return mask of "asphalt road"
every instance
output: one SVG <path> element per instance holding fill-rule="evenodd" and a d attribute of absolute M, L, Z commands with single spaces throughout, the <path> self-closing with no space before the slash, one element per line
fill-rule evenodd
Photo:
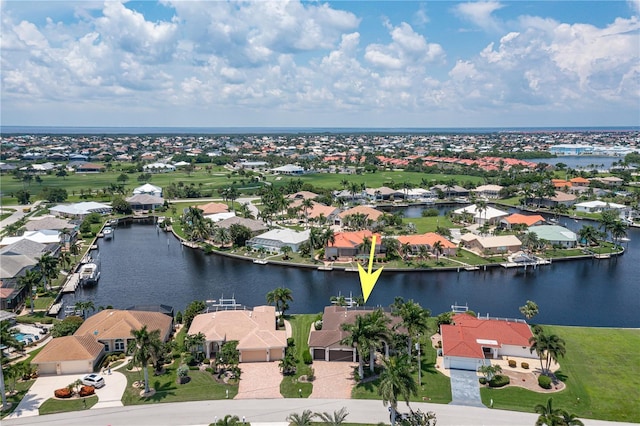
<path fill-rule="evenodd" d="M 144 426 L 149 425 L 184 426 L 207 425 L 214 422 L 215 418 L 221 419 L 227 414 L 237 415 L 240 419 L 244 417 L 255 426 L 265 422 L 271 426 L 287 424 L 286 417 L 292 413 L 301 413 L 307 409 L 313 412 L 332 412 L 346 406 L 349 414 L 346 420 L 351 423 L 363 423 L 376 424 L 380 422 L 389 423 L 388 409 L 378 400 L 294 399 L 224 400 L 153 404 L 99 409 L 32 417 L 20 418 L 2 421 L 2 426 L 25 425 L 72 426 L 100 425 L 117 426 Z M 536 414 L 451 405 L 412 403 L 411 408 L 435 412 L 438 426 L 533 426 L 537 418 Z M 625 425 L 620 423 L 591 420 L 583 420 L 586 426 Z M 408 411 L 402 402 L 399 406 L 400 411 Z"/>

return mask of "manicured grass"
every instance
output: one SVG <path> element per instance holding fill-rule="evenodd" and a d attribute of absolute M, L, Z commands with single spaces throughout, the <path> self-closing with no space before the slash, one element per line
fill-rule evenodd
<path fill-rule="evenodd" d="M 15 387 L 16 393 L 12 395 L 7 395 L 7 401 L 11 403 L 11 407 L 6 410 L 2 410 L 0 413 L 0 418 L 3 418 L 8 415 L 12 413 L 17 407 L 20 402 L 24 397 L 29 389 L 33 384 L 36 380 L 30 380 L 26 381 L 18 381 Z M 9 379 L 5 376 L 5 386 L 8 391 L 10 387 Z"/>
<path fill-rule="evenodd" d="M 446 216 L 432 216 L 430 217 L 403 218 L 403 224 L 413 223 L 415 226 L 418 234 L 423 234 L 427 232 L 435 232 L 437 227 L 450 228 L 459 228 L 460 226 L 455 224 Z"/>
<path fill-rule="evenodd" d="M 65 399 L 67 400 L 51 398 L 45 401 L 39 408 L 39 414 L 41 415 L 65 412 L 80 411 L 89 409 L 98 402 L 98 397 L 94 395 L 90 397 L 75 399 Z"/>
<path fill-rule="evenodd" d="M 225 384 L 218 382 L 213 374 L 206 371 L 190 370 L 188 374 L 191 380 L 187 383 L 180 385 L 176 383 L 178 359 L 172 365 L 167 366 L 164 374 L 155 376 L 151 367 L 149 371 L 149 377 L 150 387 L 156 390 L 155 394 L 148 398 L 139 397 L 141 390 L 132 386 L 135 381 L 143 380 L 143 371 L 130 372 L 125 369 L 118 370 L 127 375 L 127 387 L 122 399 L 124 405 L 134 405 L 164 402 L 177 402 L 219 399 L 225 399 L 227 389 L 229 393 L 229 400 L 237 394 L 238 386 Z"/>
<path fill-rule="evenodd" d="M 33 324 L 37 322 L 44 324 L 50 324 L 54 323 L 55 319 L 46 315 L 46 312 L 42 311 L 37 311 L 33 314 L 29 314 L 16 317 L 16 321 L 20 323 L 26 323 Z"/>
<path fill-rule="evenodd" d="M 35 299 L 34 300 L 34 309 L 39 310 L 45 310 L 52 304 L 55 299 L 54 297 L 46 296 L 40 296 Z"/>
<path fill-rule="evenodd" d="M 557 335 L 565 340 L 567 355 L 560 359 L 561 371 L 558 376 L 564 378 L 567 388 L 563 391 L 551 394 L 542 394 L 514 387 L 499 389 L 481 389 L 482 402 L 488 405 L 493 398 L 495 408 L 532 412 L 535 404 L 545 404 L 549 396 L 553 398 L 554 407 L 564 409 L 575 414 L 579 417 L 625 422 L 640 422 L 640 407 L 637 402 L 640 398 L 640 365 L 637 360 L 640 350 L 640 330 L 554 326 L 544 326 L 546 331 Z"/>
<path fill-rule="evenodd" d="M 302 390 L 302 397 L 307 398 L 311 394 L 313 387 L 312 383 L 305 382 L 305 383 L 298 382 L 298 378 L 303 375 L 309 375 L 313 366 L 306 365 L 303 361 L 303 355 L 304 351 L 309 349 L 308 344 L 308 338 L 311 326 L 317 316 L 316 314 L 299 314 L 286 317 L 292 326 L 292 337 L 295 343 L 297 366 L 297 370 L 295 374 L 290 376 L 284 376 L 280 386 L 280 392 L 286 398 L 300 398 L 299 390 Z"/>

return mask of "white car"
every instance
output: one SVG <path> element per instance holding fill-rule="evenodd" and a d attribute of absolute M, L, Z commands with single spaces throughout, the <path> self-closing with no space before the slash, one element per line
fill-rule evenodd
<path fill-rule="evenodd" d="M 95 374 L 89 374 L 83 377 L 82 380 L 83 385 L 92 386 L 96 388 L 100 388 L 106 385 L 103 377 L 101 375 L 97 374 L 93 373 Z"/>

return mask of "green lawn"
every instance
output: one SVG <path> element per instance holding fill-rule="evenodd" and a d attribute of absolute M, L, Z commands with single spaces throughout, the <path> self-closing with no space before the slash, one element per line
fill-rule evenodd
<path fill-rule="evenodd" d="M 16 383 L 15 389 L 16 393 L 12 395 L 7 395 L 7 401 L 11 403 L 11 407 L 6 410 L 2 410 L 0 413 L 0 418 L 3 418 L 8 415 L 12 413 L 26 394 L 28 390 L 33 384 L 36 380 L 29 380 L 27 381 L 20 381 Z M 6 382 L 5 383 L 6 388 L 8 391 L 11 387 L 8 379 L 5 377 Z"/>
<path fill-rule="evenodd" d="M 310 375 L 313 365 L 309 366 L 304 364 L 302 355 L 304 351 L 309 349 L 308 344 L 308 338 L 311 326 L 317 316 L 316 314 L 298 314 L 287 317 L 292 327 L 292 336 L 295 343 L 297 362 L 297 370 L 295 374 L 290 376 L 284 376 L 280 386 L 280 392 L 286 398 L 296 398 L 300 397 L 299 390 L 302 390 L 302 397 L 307 398 L 311 394 L 313 387 L 312 383 L 304 383 L 298 382 L 298 378 L 302 375 Z"/>
<path fill-rule="evenodd" d="M 225 399 L 227 389 L 229 393 L 229 400 L 237 395 L 238 385 L 230 385 L 218 382 L 213 374 L 206 371 L 190 370 L 188 374 L 191 380 L 187 383 L 180 385 L 176 383 L 178 359 L 171 365 L 166 367 L 165 373 L 156 377 L 150 367 L 149 374 L 149 380 L 151 388 L 155 389 L 156 393 L 148 398 L 140 398 L 140 389 L 132 387 L 135 381 L 143 380 L 143 371 L 131 372 L 124 369 L 118 370 L 127 376 L 127 387 L 122 399 L 124 405 L 134 405 L 164 402 L 177 402 L 219 399 Z"/>
<path fill-rule="evenodd" d="M 45 401 L 39 408 L 39 414 L 41 415 L 65 412 L 78 411 L 89 409 L 98 402 L 98 397 L 96 395 L 81 399 L 69 399 L 65 400 L 52 398 Z"/>
<path fill-rule="evenodd" d="M 500 389 L 481 389 L 483 403 L 488 404 L 493 398 L 495 408 L 523 411 L 532 411 L 535 404 L 544 404 L 550 395 L 553 399 L 554 407 L 566 409 L 580 417 L 625 422 L 640 422 L 640 364 L 637 359 L 640 348 L 640 330 L 633 329 L 586 328 L 580 327 L 545 326 L 546 331 L 557 335 L 566 341 L 567 356 L 560 359 L 561 371 L 560 376 L 565 377 L 566 389 L 560 392 L 549 395 L 541 394 L 515 387 Z"/>
<path fill-rule="evenodd" d="M 47 310 L 50 305 L 52 304 L 55 299 L 54 297 L 48 296 L 38 296 L 34 301 L 34 309 L 39 310 Z"/>

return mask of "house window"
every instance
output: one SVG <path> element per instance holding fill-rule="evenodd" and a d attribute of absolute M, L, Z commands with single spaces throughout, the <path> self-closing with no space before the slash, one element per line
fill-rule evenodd
<path fill-rule="evenodd" d="M 116 351 L 124 351 L 125 349 L 124 340 L 122 339 L 117 339 L 115 340 L 114 349 Z"/>
<path fill-rule="evenodd" d="M 105 352 L 109 352 L 110 350 L 110 346 L 108 342 L 103 342 L 103 343 L 105 347 Z"/>

